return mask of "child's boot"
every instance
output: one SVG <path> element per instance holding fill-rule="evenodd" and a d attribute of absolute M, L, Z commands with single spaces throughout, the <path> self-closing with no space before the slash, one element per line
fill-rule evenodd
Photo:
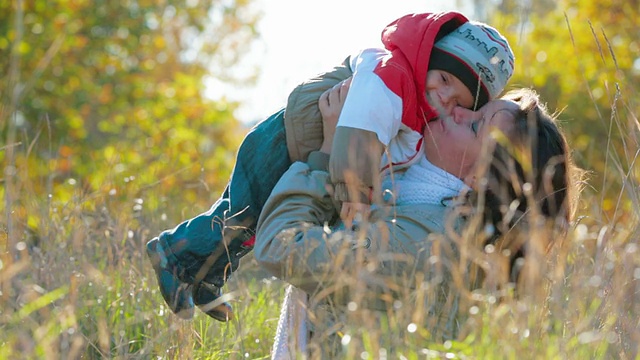
<path fill-rule="evenodd" d="M 167 258 L 157 238 L 155 238 L 146 243 L 146 249 L 154 270 L 156 274 L 157 280 L 161 294 L 170 309 L 178 316 L 184 319 L 192 319 L 194 312 L 194 303 L 192 295 L 192 290 L 189 284 L 181 282 L 173 271 L 167 267 Z"/>
<path fill-rule="evenodd" d="M 193 303 L 201 310 L 211 317 L 222 322 L 226 322 L 233 319 L 233 309 L 229 303 L 221 301 L 222 292 L 220 288 L 212 284 L 201 282 L 193 286 L 192 293 Z"/>

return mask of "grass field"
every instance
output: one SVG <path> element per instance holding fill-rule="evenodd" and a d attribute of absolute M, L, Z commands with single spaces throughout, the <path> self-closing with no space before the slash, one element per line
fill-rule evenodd
<path fill-rule="evenodd" d="M 168 312 L 157 290 L 156 281 L 143 249 L 147 239 L 169 225 L 163 216 L 145 213 L 143 202 L 122 195 L 119 202 L 106 195 L 81 196 L 80 191 L 65 201 L 47 200 L 27 190 L 30 184 L 20 184 L 20 200 L 28 211 L 39 214 L 42 224 L 19 224 L 12 230 L 20 232 L 20 240 L 11 251 L 3 251 L 0 266 L 0 358 L 67 359 L 88 358 L 146 359 L 150 358 L 185 359 L 257 359 L 269 357 L 284 287 L 280 281 L 262 278 L 250 255 L 225 290 L 232 295 L 237 318 L 229 323 L 220 323 L 200 313 L 191 321 L 183 321 Z M 474 291 L 465 307 L 468 319 L 458 340 L 441 343 L 432 340 L 427 324 L 410 320 L 416 311 L 409 298 L 379 326 L 356 321 L 347 327 L 348 341 L 344 341 L 347 358 L 401 358 L 412 359 L 435 358 L 573 358 L 635 358 L 640 334 L 639 319 L 640 252 L 638 248 L 637 201 L 629 212 L 623 209 L 614 220 L 606 221 L 598 211 L 594 195 L 586 195 L 582 209 L 584 220 L 572 229 L 569 240 L 557 249 L 549 265 L 539 267 L 544 281 L 533 281 L 520 299 L 486 289 Z M 639 199 L 636 186 L 623 195 L 630 200 Z M 0 245 L 4 250 L 9 245 L 7 232 L 3 232 Z M 383 344 L 392 344 L 392 350 Z"/>

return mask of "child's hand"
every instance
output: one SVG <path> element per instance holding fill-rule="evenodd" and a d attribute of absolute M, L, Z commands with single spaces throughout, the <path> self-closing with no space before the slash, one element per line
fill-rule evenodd
<path fill-rule="evenodd" d="M 340 216 L 344 223 L 346 228 L 348 229 L 352 228 L 353 222 L 354 220 L 361 221 L 369 216 L 370 212 L 370 204 L 357 203 L 345 202 L 342 205 Z"/>
<path fill-rule="evenodd" d="M 339 116 L 345 101 L 351 82 L 351 77 L 346 80 L 342 81 L 323 93 L 320 97 L 318 105 L 323 119 L 323 133 L 324 139 L 320 151 L 324 152 L 328 154 L 330 153 Z"/>

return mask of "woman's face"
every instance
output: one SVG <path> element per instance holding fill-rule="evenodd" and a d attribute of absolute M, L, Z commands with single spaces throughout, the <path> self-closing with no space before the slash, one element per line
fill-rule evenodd
<path fill-rule="evenodd" d="M 431 163 L 464 180 L 471 174 L 480 155 L 483 143 L 487 140 L 492 129 L 498 129 L 508 136 L 513 128 L 515 119 L 514 115 L 519 108 L 518 104 L 509 100 L 495 100 L 488 103 L 477 111 L 473 111 L 459 106 L 453 109 L 451 116 L 443 116 L 439 119 L 428 123 L 424 133 L 425 139 L 425 153 L 427 158 Z"/>

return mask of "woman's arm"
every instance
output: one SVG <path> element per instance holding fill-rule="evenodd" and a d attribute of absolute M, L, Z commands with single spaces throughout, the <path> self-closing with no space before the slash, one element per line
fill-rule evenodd
<path fill-rule="evenodd" d="M 345 242 L 331 241 L 329 227 L 337 217 L 332 199 L 327 189 L 329 175 L 327 171 L 314 169 L 315 164 L 324 162 L 324 167 L 328 162 L 328 155 L 318 152 L 312 152 L 309 157 L 309 161 L 312 165 L 300 162 L 294 163 L 277 184 L 264 207 L 258 222 L 254 252 L 257 260 L 268 272 L 308 292 L 315 290 L 326 272 L 326 268 L 334 254 L 339 253 Z"/>
<path fill-rule="evenodd" d="M 306 161 L 311 151 L 317 150 L 323 140 L 322 126 L 323 121 L 318 104 L 319 97 L 326 91 L 342 81 L 351 77 L 353 73 L 350 64 L 352 58 L 348 57 L 345 61 L 328 72 L 320 74 L 299 84 L 291 93 L 288 98 L 285 113 L 285 126 L 289 155 L 292 162 L 299 161 Z"/>
<path fill-rule="evenodd" d="M 332 286 L 339 280 L 364 269 L 360 274 L 366 273 L 369 280 L 378 287 L 390 277 L 407 281 L 408 275 L 425 269 L 425 264 L 431 253 L 431 241 L 428 234 L 442 232 L 442 223 L 444 208 L 440 206 L 427 207 L 413 206 L 378 209 L 371 214 L 376 221 L 363 224 L 361 229 L 352 232 L 334 224 L 336 216 L 332 198 L 328 188 L 327 155 L 319 152 L 312 152 L 309 158 L 309 164 L 298 162 L 293 164 L 275 187 L 262 212 L 258 223 L 254 253 L 257 260 L 270 274 L 310 293 Z"/>

